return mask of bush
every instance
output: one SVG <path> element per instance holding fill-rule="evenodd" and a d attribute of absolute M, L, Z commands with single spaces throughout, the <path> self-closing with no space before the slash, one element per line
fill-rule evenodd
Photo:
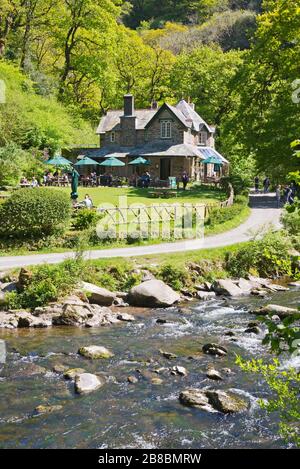
<path fill-rule="evenodd" d="M 205 226 L 209 226 L 210 227 L 228 222 L 240 214 L 242 209 L 247 206 L 248 202 L 248 198 L 244 196 L 235 196 L 235 200 L 233 205 L 225 208 L 221 208 L 217 207 L 211 209 L 208 218 L 205 222 Z"/>
<path fill-rule="evenodd" d="M 46 305 L 48 302 L 57 301 L 60 297 L 70 293 L 80 279 L 84 272 L 84 264 L 79 260 L 68 260 L 56 266 L 46 265 L 46 264 L 38 267 L 33 270 L 31 279 L 25 290 L 19 293 L 13 292 L 6 295 L 7 306 L 11 309 L 28 308 L 33 308 Z"/>
<path fill-rule="evenodd" d="M 296 201 L 292 206 L 286 206 L 284 212 L 282 219 L 284 225 L 287 231 L 292 235 L 299 235 L 300 231 L 300 202 Z"/>
<path fill-rule="evenodd" d="M 262 239 L 251 242 L 236 252 L 228 254 L 226 260 L 226 267 L 230 274 L 235 277 L 243 277 L 252 272 L 263 277 L 275 277 L 277 278 L 284 275 L 292 275 L 292 261 L 289 252 L 291 245 L 290 241 L 286 236 L 279 232 L 270 232 Z"/>
<path fill-rule="evenodd" d="M 101 216 L 98 212 L 93 210 L 87 209 L 80 209 L 75 215 L 72 221 L 73 226 L 75 230 L 79 230 L 80 231 L 96 226 L 97 222 L 100 220 Z"/>
<path fill-rule="evenodd" d="M 175 290 L 179 291 L 185 286 L 189 283 L 189 274 L 188 272 L 184 272 L 180 269 L 169 264 L 162 266 L 158 273 L 158 277 Z"/>
<path fill-rule="evenodd" d="M 71 212 L 70 200 L 66 194 L 62 192 L 47 188 L 37 188 L 33 189 L 21 189 L 16 192 L 0 206 L 0 216 L 2 221 L 0 229 L 0 236 L 12 236 L 15 238 L 34 238 L 38 237 L 49 236 L 55 233 L 64 231 L 68 225 Z"/>

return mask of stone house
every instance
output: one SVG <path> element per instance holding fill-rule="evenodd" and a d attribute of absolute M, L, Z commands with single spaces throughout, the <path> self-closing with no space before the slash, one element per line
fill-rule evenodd
<path fill-rule="evenodd" d="M 100 141 L 100 148 L 87 150 L 84 154 L 100 162 L 105 158 L 113 156 L 127 163 L 125 167 L 117 168 L 115 174 L 130 177 L 138 168 L 127 164 L 131 161 L 140 156 L 151 161 L 151 166 L 147 167 L 153 179 L 166 180 L 171 176 L 180 177 L 186 171 L 191 179 L 200 181 L 206 178 L 217 178 L 228 166 L 228 161 L 215 150 L 214 140 L 215 128 L 207 124 L 194 109 L 194 105 L 182 99 L 175 107 L 165 103 L 159 108 L 154 104 L 151 109 L 135 109 L 133 95 L 124 95 L 124 109 L 108 111 L 106 115 L 102 117 L 97 130 Z M 201 163 L 210 156 L 222 160 L 223 166 Z M 144 171 L 145 167 L 141 167 L 138 171 Z"/>

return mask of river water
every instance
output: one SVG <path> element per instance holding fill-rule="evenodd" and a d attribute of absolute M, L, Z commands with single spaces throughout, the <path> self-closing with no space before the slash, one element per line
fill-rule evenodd
<path fill-rule="evenodd" d="M 135 310 L 136 321 L 95 329 L 60 327 L 38 330 L 0 330 L 0 339 L 5 340 L 7 347 L 7 363 L 0 366 L 0 448 L 145 448 L 283 448 L 288 446 L 279 438 L 277 430 L 278 421 L 276 415 L 267 415 L 259 406 L 256 399 L 269 397 L 269 391 L 266 385 L 255 376 L 240 371 L 235 364 L 235 353 L 245 358 L 258 357 L 271 358 L 267 349 L 261 345 L 262 335 L 248 334 L 244 332 L 249 321 L 254 321 L 256 317 L 246 312 L 249 306 L 259 306 L 268 302 L 296 307 L 299 303 L 300 292 L 296 290 L 274 295 L 267 299 L 220 300 L 207 303 L 189 303 L 183 307 L 160 310 Z M 232 415 L 224 415 L 182 406 L 178 399 L 180 391 L 190 387 L 202 387 L 206 386 L 236 391 L 250 400 L 250 409 L 244 413 Z M 74 382 L 65 380 L 62 375 L 51 372 L 53 365 L 58 363 L 71 367 L 80 367 L 91 373 L 100 373 L 106 377 L 106 384 L 94 393 L 84 396 L 74 394 Z M 77 355 L 78 348 L 85 345 L 104 345 L 116 354 L 112 359 L 91 361 Z M 209 342 L 217 342 L 228 348 L 228 355 L 222 359 L 201 354 L 202 345 Z M 234 373 L 228 374 L 223 373 L 224 381 L 214 382 L 205 377 L 208 364 L 214 364 L 216 369 L 230 368 Z M 188 377 L 174 376 L 166 371 L 158 375 L 152 372 L 159 367 L 169 367 L 175 365 L 184 366 L 188 371 Z M 63 409 L 50 414 L 34 416 L 34 408 L 40 404 L 51 405 L 62 405 Z M 283 358 L 283 366 L 300 366 L 300 360 Z M 177 359 L 168 360 L 159 353 L 160 349 L 177 354 Z M 129 384 L 127 378 L 130 374 L 139 378 L 138 384 Z M 164 380 L 159 386 L 151 382 L 153 376 Z M 157 318 L 167 319 L 167 324 L 157 324 Z M 233 338 L 224 334 L 228 331 L 234 331 Z"/>

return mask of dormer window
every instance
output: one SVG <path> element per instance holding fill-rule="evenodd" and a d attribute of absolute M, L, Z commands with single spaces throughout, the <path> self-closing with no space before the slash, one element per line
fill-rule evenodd
<path fill-rule="evenodd" d="M 206 145 L 207 141 L 207 132 L 200 132 L 199 135 L 199 144 L 202 145 Z"/>
<path fill-rule="evenodd" d="M 164 139 L 170 139 L 172 136 L 172 121 L 170 120 L 161 120 L 161 124 L 160 122 L 161 128 L 161 138 Z"/>
<path fill-rule="evenodd" d="M 112 131 L 110 137 L 111 144 L 112 143 L 114 143 L 116 139 L 116 136 L 114 131 Z"/>

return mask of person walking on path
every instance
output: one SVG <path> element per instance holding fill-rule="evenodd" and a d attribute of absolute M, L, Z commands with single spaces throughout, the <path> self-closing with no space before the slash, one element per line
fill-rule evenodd
<path fill-rule="evenodd" d="M 264 180 L 263 184 L 264 188 L 264 192 L 266 195 L 269 191 L 270 185 L 270 181 L 269 177 L 266 177 Z"/>
<path fill-rule="evenodd" d="M 259 187 L 260 181 L 258 176 L 256 176 L 254 181 L 255 183 L 255 192 L 258 193 L 259 193 Z"/>

